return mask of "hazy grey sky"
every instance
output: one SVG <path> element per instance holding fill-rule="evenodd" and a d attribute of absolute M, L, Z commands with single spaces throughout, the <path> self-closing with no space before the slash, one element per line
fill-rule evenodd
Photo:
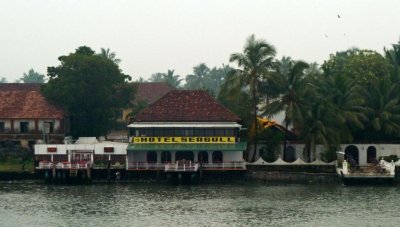
<path fill-rule="evenodd" d="M 10 82 L 18 79 L 31 68 L 45 74 L 47 66 L 55 66 L 59 64 L 57 57 L 74 51 L 78 46 L 87 45 L 97 51 L 102 47 L 109 48 L 116 53 L 118 58 L 122 59 L 120 66 L 125 73 L 130 75 L 135 79 L 141 76 L 145 78 L 156 72 L 165 72 L 169 69 L 174 69 L 181 77 L 192 72 L 192 67 L 204 61 L 210 67 L 228 63 L 229 54 L 241 51 L 247 37 L 253 33 L 259 38 L 265 39 L 277 48 L 279 58 L 283 55 L 290 56 L 294 59 L 300 59 L 322 63 L 332 53 L 355 46 L 361 48 L 372 49 L 381 52 L 384 46 L 389 46 L 399 40 L 400 32 L 400 0 L 272 0 L 268 1 L 244 0 L 145 0 L 141 1 L 105 0 L 66 0 L 62 1 L 38 0 L 23 1 L 15 0 L 0 0 L 0 45 L 3 52 L 0 56 L 0 77 L 6 77 Z"/>

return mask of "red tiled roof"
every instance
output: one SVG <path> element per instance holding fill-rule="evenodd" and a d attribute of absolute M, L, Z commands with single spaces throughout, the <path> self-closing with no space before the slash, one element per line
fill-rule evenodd
<path fill-rule="evenodd" d="M 172 90 L 156 102 L 140 112 L 139 112 L 134 121 L 141 122 L 236 122 L 241 119 L 228 109 L 220 104 L 204 91 L 198 90 Z"/>
<path fill-rule="evenodd" d="M 146 101 L 148 105 L 153 103 L 169 92 L 173 90 L 175 90 L 175 88 L 165 82 L 149 82 L 147 83 L 137 83 L 136 86 L 136 92 L 134 100 L 134 104 L 135 104 L 139 103 L 137 102 Z"/>
<path fill-rule="evenodd" d="M 7 83 L 0 83 L 0 119 L 14 118 L 15 119 L 21 118 L 28 119 L 62 119 L 64 115 L 63 111 L 47 102 L 43 96 L 40 91 L 40 84 Z"/>

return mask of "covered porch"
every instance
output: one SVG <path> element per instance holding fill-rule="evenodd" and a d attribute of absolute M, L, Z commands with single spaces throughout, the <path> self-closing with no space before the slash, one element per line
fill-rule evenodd
<path fill-rule="evenodd" d="M 197 171 L 198 169 L 207 170 L 245 170 L 245 163 L 243 159 L 243 152 L 246 148 L 247 144 L 246 142 L 239 142 L 234 144 L 130 144 L 127 149 L 127 156 L 128 162 L 127 169 L 133 171 L 145 171 L 152 170 L 169 172 L 188 171 Z"/>

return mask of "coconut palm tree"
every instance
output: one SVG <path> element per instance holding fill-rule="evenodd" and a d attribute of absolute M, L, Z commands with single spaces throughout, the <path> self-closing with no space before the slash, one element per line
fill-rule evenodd
<path fill-rule="evenodd" d="M 174 75 L 174 70 L 168 70 L 166 75 L 165 73 L 163 77 L 163 78 L 165 82 L 166 82 L 172 86 L 176 88 L 179 88 L 180 86 L 180 84 L 182 80 L 179 75 Z"/>
<path fill-rule="evenodd" d="M 388 49 L 384 48 L 385 56 L 385 57 L 390 63 L 393 67 L 393 77 L 397 82 L 400 78 L 400 42 L 399 40 L 398 44 L 394 44 L 392 45 L 392 49 Z"/>
<path fill-rule="evenodd" d="M 210 71 L 209 67 L 204 63 L 202 63 L 198 65 L 194 67 L 193 68 L 193 74 L 190 74 L 186 76 L 186 83 L 185 87 L 188 89 L 208 89 L 207 85 L 208 85 L 208 78 Z"/>
<path fill-rule="evenodd" d="M 275 47 L 261 39 L 256 39 L 254 34 L 247 39 L 242 53 L 233 53 L 230 57 L 230 62 L 234 62 L 239 67 L 231 71 L 231 75 L 227 84 L 228 85 L 247 87 L 251 95 L 253 114 L 253 121 L 256 127 L 254 131 L 255 132 L 254 139 L 254 147 L 252 160 L 254 160 L 257 152 L 257 140 L 258 136 L 257 129 L 257 107 L 259 103 L 261 82 L 267 75 L 274 65 L 274 59 L 276 52 Z"/>
<path fill-rule="evenodd" d="M 285 114 L 284 123 L 285 121 L 285 128 L 284 153 L 286 152 L 286 148 L 288 136 L 288 126 L 291 124 L 296 125 L 302 125 L 303 117 L 302 110 L 306 104 L 303 99 L 306 93 L 313 90 L 307 89 L 307 83 L 305 71 L 309 66 L 308 64 L 302 61 L 293 61 L 287 57 L 283 57 L 281 61 L 277 64 L 276 71 L 269 77 L 276 91 L 279 96 L 270 103 L 264 107 L 264 113 L 268 116 L 273 116 L 283 111 Z"/>
<path fill-rule="evenodd" d="M 397 134 L 400 130 L 400 101 L 398 92 L 399 88 L 399 85 L 395 83 L 392 83 L 390 79 L 386 77 L 377 79 L 375 83 L 371 83 L 371 85 L 368 90 L 363 93 L 366 101 L 365 105 L 367 109 L 366 113 L 368 117 L 368 121 L 365 122 L 366 126 L 366 131 L 372 133 L 372 135 L 367 135 L 368 139 L 382 139 L 386 140 L 389 138 L 393 139 L 393 136 L 397 136 Z"/>
<path fill-rule="evenodd" d="M 111 52 L 109 48 L 105 49 L 106 48 L 101 48 L 101 53 L 100 51 L 99 56 L 106 58 L 104 59 L 108 59 L 110 60 L 116 64 L 119 64 L 121 61 L 121 59 L 116 58 L 116 56 L 115 52 Z"/>

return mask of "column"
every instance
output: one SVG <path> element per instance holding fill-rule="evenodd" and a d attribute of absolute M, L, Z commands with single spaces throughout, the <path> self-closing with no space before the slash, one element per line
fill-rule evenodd
<path fill-rule="evenodd" d="M 193 151 L 194 155 L 194 162 L 198 162 L 198 155 L 199 151 Z"/>
<path fill-rule="evenodd" d="M 175 163 L 175 159 L 176 151 L 170 151 L 171 153 L 171 163 Z"/>
<path fill-rule="evenodd" d="M 212 158 L 212 151 L 207 151 L 208 153 L 208 161 L 209 163 L 213 163 Z"/>
<path fill-rule="evenodd" d="M 161 151 L 157 151 L 157 163 L 161 163 Z"/>

